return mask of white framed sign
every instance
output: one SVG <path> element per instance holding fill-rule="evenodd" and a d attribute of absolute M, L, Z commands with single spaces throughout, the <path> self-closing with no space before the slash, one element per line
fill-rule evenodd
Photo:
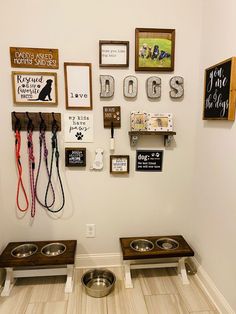
<path fill-rule="evenodd" d="M 147 131 L 173 131 L 172 113 L 147 113 Z"/>
<path fill-rule="evenodd" d="M 66 109 L 73 109 L 92 110 L 92 84 L 91 63 L 64 63 L 65 86 L 66 104 Z"/>
<path fill-rule="evenodd" d="M 53 105 L 57 105 L 57 74 L 49 72 L 12 72 L 13 95 L 13 99 L 15 104 L 38 104 Z"/>
<path fill-rule="evenodd" d="M 93 142 L 93 115 L 94 114 L 85 112 L 86 113 L 65 113 L 64 118 L 65 116 L 65 122 L 64 126 L 65 134 L 65 142 L 75 143 L 84 142 Z"/>

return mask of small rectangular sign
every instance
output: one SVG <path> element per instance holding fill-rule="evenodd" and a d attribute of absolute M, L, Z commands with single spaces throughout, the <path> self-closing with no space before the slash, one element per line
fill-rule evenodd
<path fill-rule="evenodd" d="M 42 48 L 36 48 L 14 47 L 10 47 L 10 49 L 11 67 L 30 68 L 37 68 L 54 69 L 58 69 L 59 67 L 58 49 Z"/>
<path fill-rule="evenodd" d="M 86 148 L 65 148 L 65 159 L 66 167 L 85 167 L 86 165 Z"/>
<path fill-rule="evenodd" d="M 162 170 L 163 158 L 163 151 L 161 150 L 137 150 L 136 153 L 136 171 L 159 172 L 163 171 Z"/>
<path fill-rule="evenodd" d="M 93 142 L 93 114 L 91 113 L 82 112 L 80 113 L 66 113 L 64 114 L 65 120 L 64 128 L 65 138 L 65 142 L 79 143 L 80 142 Z"/>
<path fill-rule="evenodd" d="M 111 124 L 113 121 L 113 127 L 119 128 L 121 125 L 121 113 L 120 106 L 106 106 L 104 107 L 103 108 L 103 114 L 104 124 L 104 128 L 111 128 Z"/>

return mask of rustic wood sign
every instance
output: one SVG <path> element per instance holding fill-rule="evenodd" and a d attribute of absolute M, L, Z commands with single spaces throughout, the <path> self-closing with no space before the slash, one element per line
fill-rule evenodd
<path fill-rule="evenodd" d="M 137 150 L 136 153 L 136 171 L 159 172 L 163 171 L 162 170 L 163 158 L 163 151 L 161 150 Z"/>
<path fill-rule="evenodd" d="M 210 67 L 205 70 L 205 85 L 204 98 L 203 119 L 214 119 L 229 120 L 233 121 L 235 118 L 235 112 L 236 90 L 236 57 L 233 57 L 222 62 Z"/>
<path fill-rule="evenodd" d="M 57 74 L 49 72 L 12 72 L 13 94 L 13 99 L 15 104 L 36 104 L 53 105 L 57 105 Z"/>
<path fill-rule="evenodd" d="M 10 49 L 11 67 L 30 68 L 39 68 L 54 69 L 58 69 L 59 67 L 58 49 L 40 48 L 34 48 L 14 47 L 10 47 Z"/>
<path fill-rule="evenodd" d="M 85 167 L 86 165 L 86 148 L 65 148 L 65 159 L 66 167 Z"/>
<path fill-rule="evenodd" d="M 110 155 L 110 173 L 115 174 L 128 174 L 129 172 L 129 155 Z"/>
<path fill-rule="evenodd" d="M 111 128 L 111 124 L 113 121 L 113 127 L 119 128 L 120 126 L 121 128 L 121 115 L 120 106 L 105 106 L 107 107 L 103 107 L 103 114 L 104 124 L 104 128 Z"/>

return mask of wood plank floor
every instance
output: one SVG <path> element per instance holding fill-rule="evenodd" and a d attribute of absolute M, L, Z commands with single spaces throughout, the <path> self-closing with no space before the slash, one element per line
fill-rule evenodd
<path fill-rule="evenodd" d="M 106 297 L 102 298 L 92 298 L 85 293 L 80 281 L 82 275 L 86 270 L 77 269 L 75 275 L 75 284 L 73 293 L 69 294 L 64 294 L 65 276 L 53 277 L 27 278 L 18 279 L 11 293 L 10 297 L 0 297 L 0 314 L 104 314 L 208 314 L 214 314 L 219 313 L 203 291 L 202 291 L 193 275 L 189 277 L 190 281 L 190 285 L 183 285 L 180 279 L 176 274 L 175 269 L 160 269 L 138 270 L 132 271 L 132 276 L 134 284 L 134 289 L 125 289 L 123 279 L 122 269 L 118 267 L 109 269 L 115 273 L 117 280 L 114 291 Z"/>

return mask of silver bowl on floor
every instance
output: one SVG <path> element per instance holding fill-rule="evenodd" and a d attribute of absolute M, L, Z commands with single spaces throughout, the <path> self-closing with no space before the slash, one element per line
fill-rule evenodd
<path fill-rule="evenodd" d="M 88 271 L 82 276 L 81 280 L 82 284 L 85 288 L 86 291 L 88 295 L 98 298 L 103 297 L 107 295 L 111 292 L 114 287 L 116 279 L 115 275 L 110 271 L 106 269 L 93 269 Z"/>
<path fill-rule="evenodd" d="M 160 248 L 164 250 L 173 250 L 178 248 L 179 247 L 179 243 L 175 240 L 171 238 L 161 238 L 156 241 L 156 245 Z"/>
<path fill-rule="evenodd" d="M 36 253 L 38 249 L 37 245 L 29 243 L 25 243 L 25 244 L 20 245 L 16 247 L 11 251 L 11 255 L 14 257 L 19 258 L 25 258 L 30 256 Z"/>
<path fill-rule="evenodd" d="M 41 249 L 41 253 L 46 256 L 50 257 L 54 257 L 63 254 L 66 250 L 66 245 L 65 245 L 62 243 L 54 242 L 56 243 L 50 243 L 46 245 Z"/>
<path fill-rule="evenodd" d="M 133 250 L 141 252 L 145 252 L 153 250 L 154 246 L 154 245 L 151 241 L 144 239 L 136 239 L 138 240 L 133 240 L 130 244 L 130 246 Z"/>

